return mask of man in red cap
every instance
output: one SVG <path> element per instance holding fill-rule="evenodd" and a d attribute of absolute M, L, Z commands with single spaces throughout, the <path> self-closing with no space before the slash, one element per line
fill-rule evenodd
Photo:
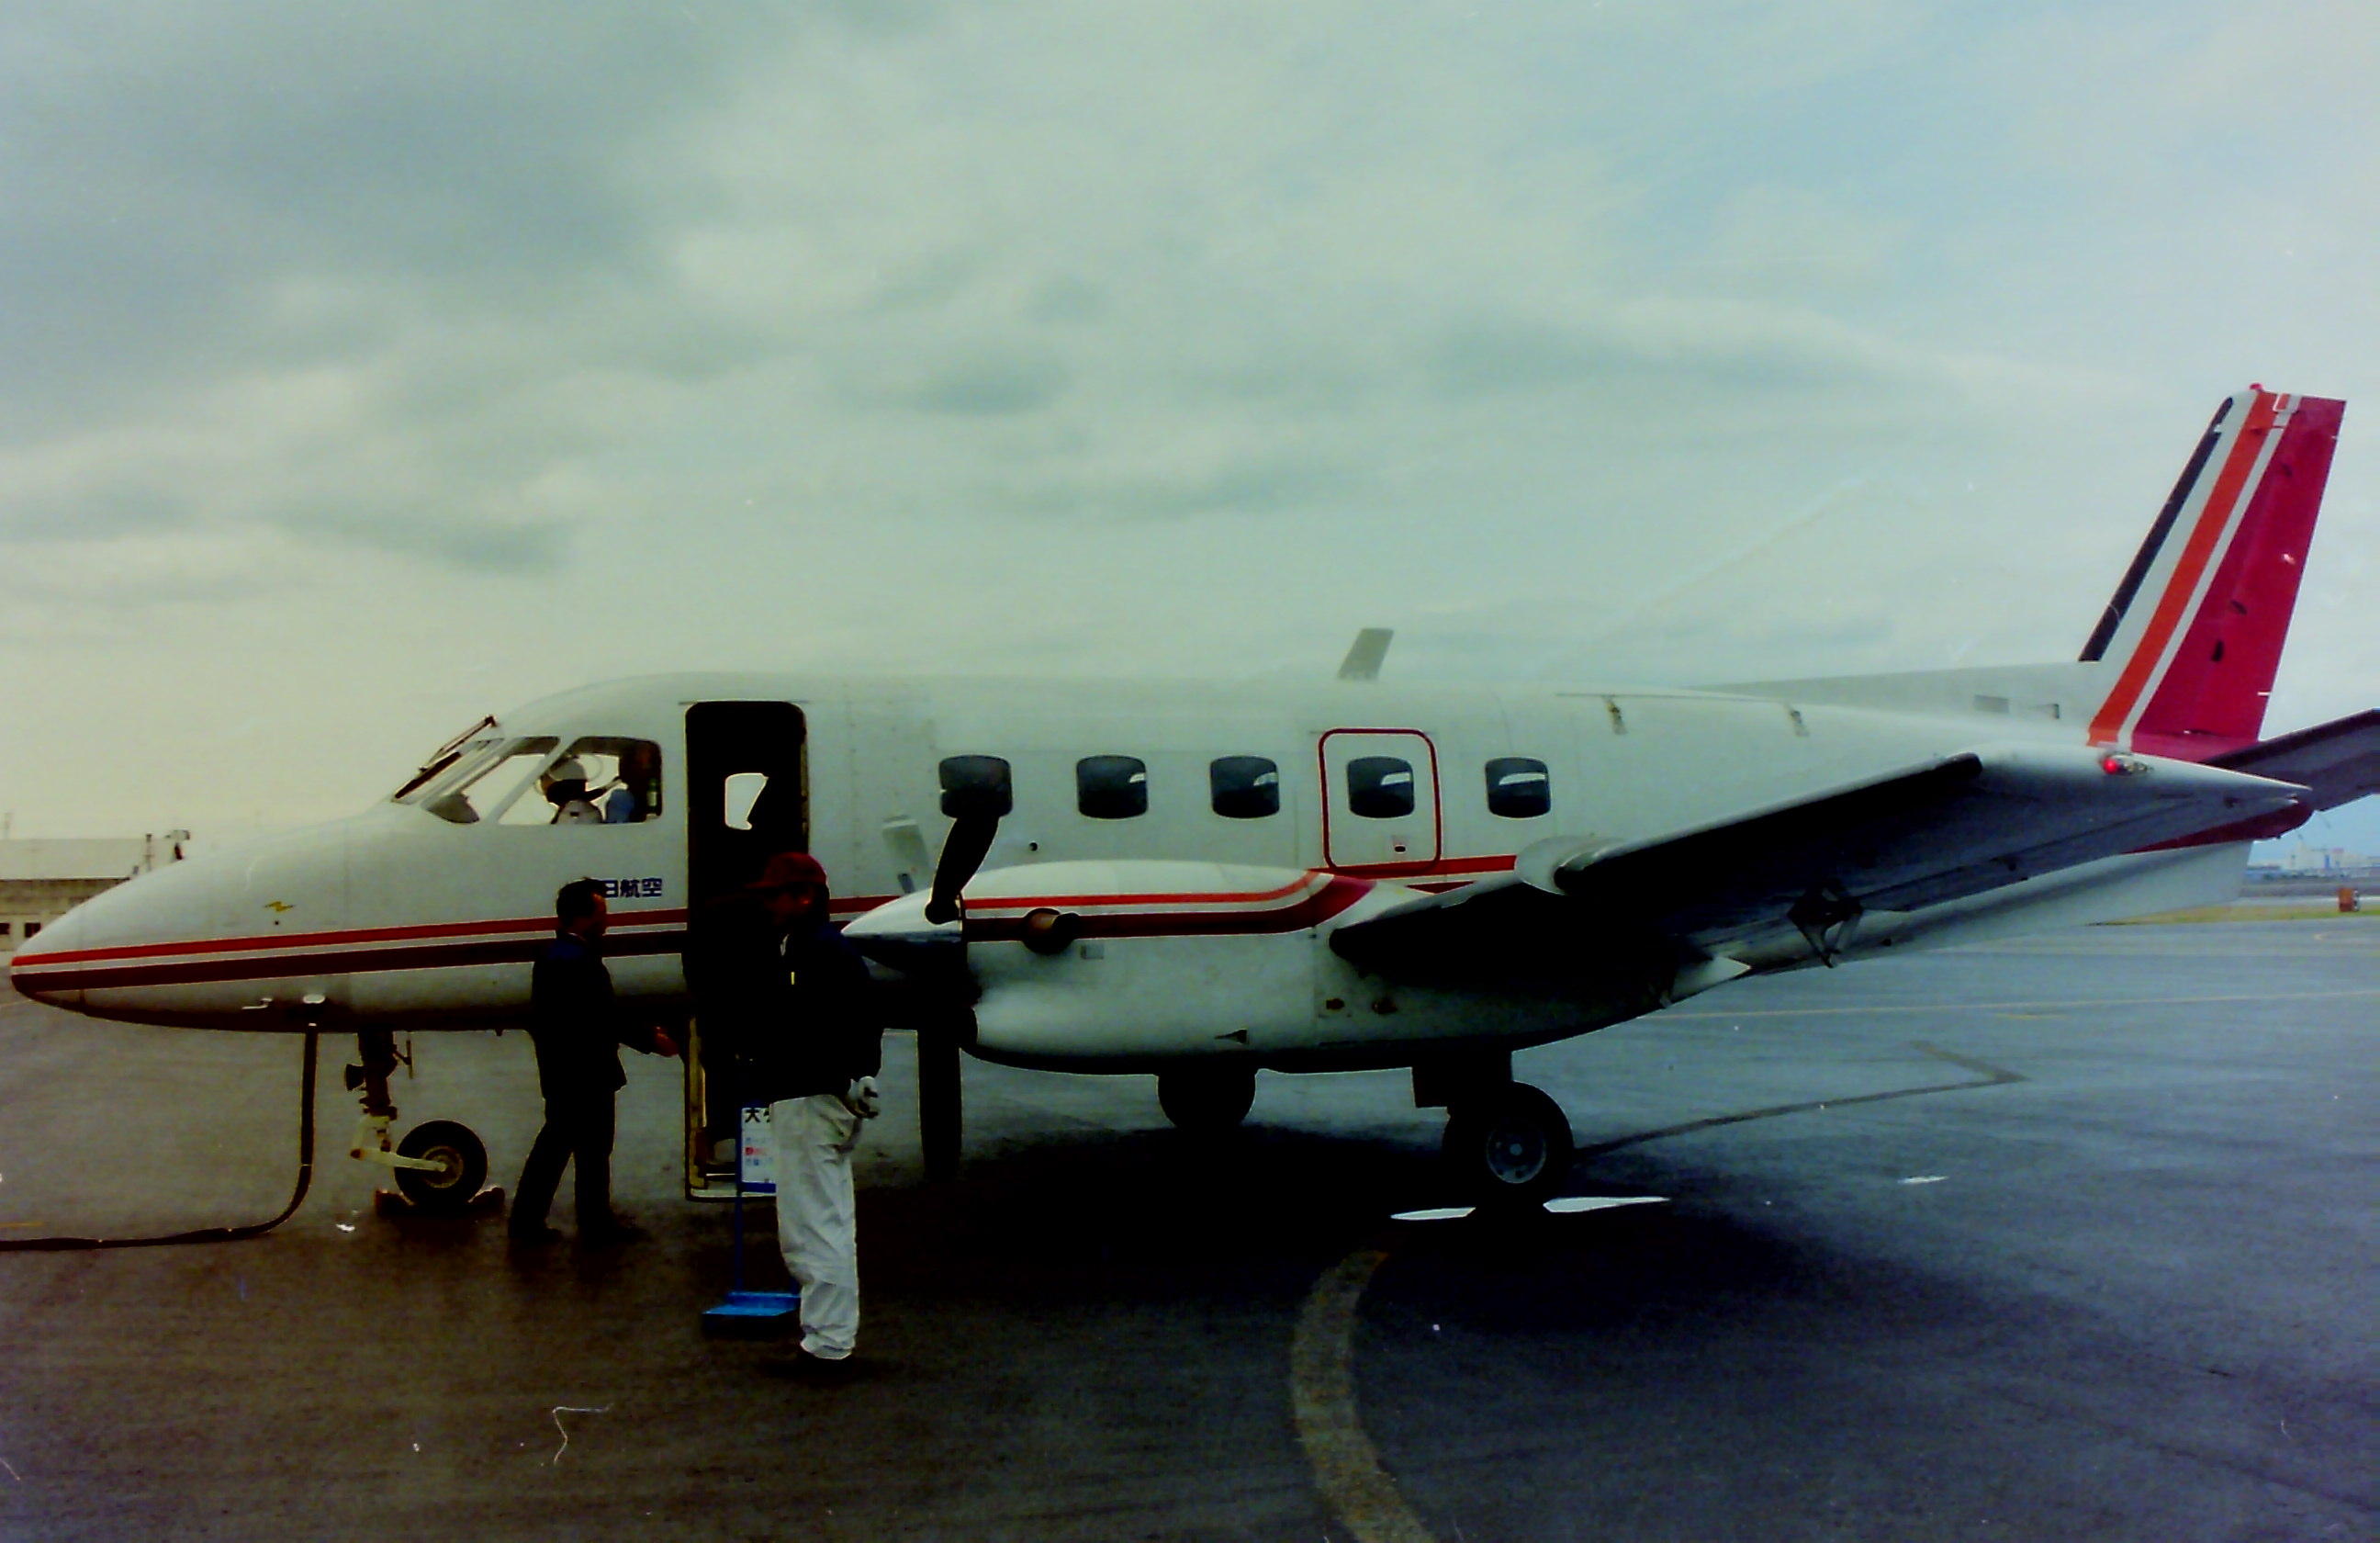
<path fill-rule="evenodd" d="M 769 1103 L 775 1158 L 777 1231 L 786 1267 L 800 1289 L 802 1334 L 795 1369 L 832 1376 L 852 1356 L 859 1320 L 854 1187 L 850 1160 L 863 1124 L 880 1108 L 875 1078 L 880 1065 L 881 1022 L 866 962 L 830 923 L 827 874 L 807 852 L 773 854 L 748 890 L 767 921 L 763 956 L 741 962 L 734 1037 L 744 1102 Z"/>

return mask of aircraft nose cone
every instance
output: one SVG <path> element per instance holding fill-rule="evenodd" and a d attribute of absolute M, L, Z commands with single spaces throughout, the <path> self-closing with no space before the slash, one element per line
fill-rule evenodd
<path fill-rule="evenodd" d="M 60 967 L 79 947 L 77 938 L 82 930 L 79 917 L 73 912 L 45 927 L 38 936 L 20 946 L 9 959 L 9 985 L 23 997 L 53 1005 L 79 1007 L 80 992 L 60 986 Z"/>
<path fill-rule="evenodd" d="M 98 1018 L 188 1027 L 254 1027 L 256 1003 L 283 991 L 327 991 L 312 967 L 284 979 L 288 953 L 275 948 L 284 936 L 335 930 L 342 923 L 346 895 L 346 829 L 342 821 L 258 839 L 224 852 L 196 856 L 141 874 L 86 901 L 35 938 L 10 961 L 10 985 L 28 997 Z"/>

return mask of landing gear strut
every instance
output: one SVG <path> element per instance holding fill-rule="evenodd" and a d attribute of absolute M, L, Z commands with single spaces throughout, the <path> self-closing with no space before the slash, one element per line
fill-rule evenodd
<path fill-rule="evenodd" d="M 1567 1118 L 1554 1100 L 1532 1086 L 1509 1083 L 1479 1089 L 1451 1106 L 1441 1148 L 1458 1180 L 1485 1205 L 1535 1205 L 1553 1196 L 1565 1182 L 1575 1149 Z"/>
<path fill-rule="evenodd" d="M 465 1125 L 448 1121 L 425 1122 L 392 1148 L 389 1131 L 396 1114 L 388 1081 L 398 1062 L 392 1032 L 384 1027 L 367 1027 L 357 1029 L 361 1064 L 346 1068 L 346 1084 L 352 1090 L 360 1090 L 361 1115 L 349 1156 L 393 1171 L 401 1195 L 419 1211 L 438 1215 L 465 1215 L 480 1196 L 487 1172 L 487 1152 L 481 1140 Z M 501 1192 L 487 1191 L 493 1204 L 501 1204 Z"/>
<path fill-rule="evenodd" d="M 963 1114 L 963 1077 L 960 1044 L 956 1034 L 947 1029 L 920 1027 L 917 1039 L 921 1141 L 928 1181 L 945 1184 L 956 1176 L 962 1144 Z"/>
<path fill-rule="evenodd" d="M 1252 1106 L 1255 1089 L 1256 1070 L 1243 1065 L 1189 1065 L 1159 1074 L 1159 1097 L 1162 1110 L 1176 1127 L 1191 1132 L 1215 1132 L 1237 1128 Z"/>

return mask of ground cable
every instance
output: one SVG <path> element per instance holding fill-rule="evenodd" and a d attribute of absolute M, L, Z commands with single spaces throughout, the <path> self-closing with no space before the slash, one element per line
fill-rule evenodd
<path fill-rule="evenodd" d="M 285 1209 L 266 1221 L 235 1226 L 204 1228 L 157 1236 L 119 1238 L 58 1236 L 0 1241 L 0 1252 L 74 1251 L 242 1241 L 261 1236 L 278 1227 L 297 1211 L 309 1192 L 313 1172 L 319 1031 L 309 1029 L 305 1035 L 302 1072 L 298 1167 L 293 1192 Z"/>

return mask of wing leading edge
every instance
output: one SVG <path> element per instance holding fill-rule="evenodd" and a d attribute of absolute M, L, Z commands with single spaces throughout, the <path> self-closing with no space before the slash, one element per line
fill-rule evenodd
<path fill-rule="evenodd" d="M 1558 837 L 1523 853 L 1513 872 L 1344 927 L 1330 937 L 1332 950 L 1372 974 L 1434 984 L 1533 990 L 1609 986 L 1614 971 L 1666 981 L 1679 970 L 1733 958 L 1830 957 L 1865 913 L 1914 911 L 2087 862 L 2247 825 L 2295 826 L 2310 810 L 2307 788 L 2240 771 L 2082 748 L 1996 746 L 1961 753 L 1702 825 L 1631 842 Z"/>

